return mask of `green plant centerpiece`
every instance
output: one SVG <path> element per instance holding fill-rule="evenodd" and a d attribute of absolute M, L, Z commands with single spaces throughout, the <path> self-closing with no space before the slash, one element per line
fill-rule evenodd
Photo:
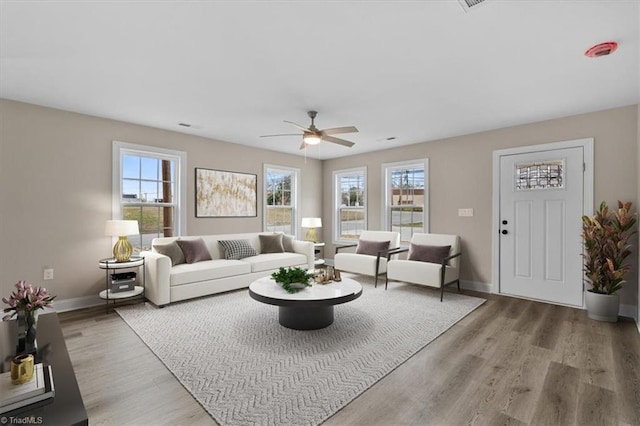
<path fill-rule="evenodd" d="M 619 306 L 619 297 L 616 293 L 625 283 L 625 277 L 632 267 L 624 261 L 632 254 L 630 239 L 635 234 L 636 214 L 630 212 L 633 203 L 618 201 L 618 210 L 610 211 L 605 201 L 600 204 L 599 210 L 591 217 L 583 216 L 582 232 L 584 247 L 584 270 L 586 278 L 591 286 L 586 295 L 587 309 L 590 318 L 603 321 L 616 322 Z M 599 308 L 606 301 L 609 311 L 605 312 Z M 597 297 L 603 295 L 609 297 Z"/>
<path fill-rule="evenodd" d="M 282 288 L 289 293 L 295 293 L 307 287 L 311 287 L 311 282 L 314 277 L 314 275 L 305 269 L 298 267 L 291 267 L 287 268 L 281 267 L 278 271 L 271 274 L 271 276 L 277 283 L 281 284 Z"/>

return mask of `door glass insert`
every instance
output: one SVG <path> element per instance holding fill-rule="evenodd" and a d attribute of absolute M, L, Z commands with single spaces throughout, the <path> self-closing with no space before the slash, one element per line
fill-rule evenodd
<path fill-rule="evenodd" d="M 565 169 L 564 160 L 552 160 L 550 161 L 529 163 L 515 163 L 515 187 L 516 191 L 546 189 L 555 189 L 564 188 L 564 179 Z"/>

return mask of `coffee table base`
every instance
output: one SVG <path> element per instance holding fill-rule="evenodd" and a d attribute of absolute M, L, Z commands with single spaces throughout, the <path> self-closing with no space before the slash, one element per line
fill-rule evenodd
<path fill-rule="evenodd" d="M 311 330 L 324 328 L 330 325 L 334 322 L 334 305 L 319 307 L 299 307 L 279 306 L 279 323 L 283 326 L 291 329 L 300 330 Z"/>

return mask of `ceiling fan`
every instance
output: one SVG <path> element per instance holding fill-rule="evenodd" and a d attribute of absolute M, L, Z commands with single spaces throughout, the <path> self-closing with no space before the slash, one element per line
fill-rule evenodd
<path fill-rule="evenodd" d="M 305 127 L 296 123 L 285 120 L 283 121 L 303 131 L 303 141 L 300 149 L 304 149 L 309 145 L 316 145 L 323 141 L 331 142 L 348 147 L 354 146 L 354 142 L 332 136 L 332 135 L 346 133 L 353 133 L 358 132 L 357 128 L 353 126 L 340 127 L 321 130 L 316 127 L 314 123 L 314 120 L 317 115 L 317 111 L 308 111 L 307 115 L 311 118 L 311 123 L 309 127 Z M 301 134 L 276 134 L 274 135 L 263 135 L 259 137 L 298 136 Z"/>

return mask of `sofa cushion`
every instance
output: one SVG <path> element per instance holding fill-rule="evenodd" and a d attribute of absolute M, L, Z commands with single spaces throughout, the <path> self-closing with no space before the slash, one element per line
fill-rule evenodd
<path fill-rule="evenodd" d="M 251 271 L 251 265 L 246 262 L 238 260 L 234 260 L 214 259 L 216 260 L 203 261 L 191 264 L 185 264 L 177 265 L 171 269 L 170 284 L 172 286 L 187 284 L 250 273 Z"/>
<path fill-rule="evenodd" d="M 251 265 L 251 272 L 257 272 L 277 269 L 280 267 L 285 267 L 305 265 L 307 264 L 307 258 L 305 255 L 296 253 L 270 253 L 244 258 L 242 261 Z"/>
<path fill-rule="evenodd" d="M 388 264 L 388 279 L 424 285 L 435 287 L 440 287 L 441 271 L 442 267 L 440 263 L 433 263 L 405 260 L 391 260 Z M 458 269 L 447 266 L 445 268 L 445 283 L 449 283 L 459 277 L 459 273 Z"/>
<path fill-rule="evenodd" d="M 261 249 L 260 251 L 262 254 L 267 253 L 282 253 L 285 251 L 283 245 L 283 234 L 260 234 L 259 237 Z"/>
<path fill-rule="evenodd" d="M 176 241 L 174 241 L 164 244 L 153 244 L 153 248 L 156 252 L 169 257 L 172 262 L 172 266 L 180 264 L 186 263 L 185 257 L 181 249 L 177 244 Z"/>
<path fill-rule="evenodd" d="M 411 243 L 408 254 L 407 260 L 419 261 L 433 263 L 441 264 L 443 258 L 449 256 L 451 245 L 445 246 L 422 245 Z"/>
<path fill-rule="evenodd" d="M 374 256 L 377 256 L 379 251 L 385 250 L 389 250 L 390 241 L 373 241 L 359 239 L 356 249 L 356 254 L 362 254 Z"/>
<path fill-rule="evenodd" d="M 230 260 L 237 260 L 242 259 L 248 257 L 257 255 L 256 251 L 251 245 L 249 241 L 244 239 L 242 240 L 219 240 L 218 242 L 219 246 L 223 249 L 225 259 Z"/>
<path fill-rule="evenodd" d="M 210 254 L 202 238 L 191 240 L 176 240 L 177 245 L 179 246 L 183 253 L 186 261 L 189 264 L 212 259 Z"/>
<path fill-rule="evenodd" d="M 283 236 L 283 248 L 285 252 L 291 252 L 291 253 L 295 252 L 293 242 L 295 238 L 293 235 L 289 235 L 285 234 Z"/>
<path fill-rule="evenodd" d="M 377 258 L 377 254 L 373 256 L 371 255 L 366 255 L 351 253 L 337 253 L 334 257 L 334 268 L 343 271 L 365 275 L 374 276 Z M 387 259 L 386 256 L 381 256 L 378 268 L 378 273 L 382 273 L 386 272 Z"/>

